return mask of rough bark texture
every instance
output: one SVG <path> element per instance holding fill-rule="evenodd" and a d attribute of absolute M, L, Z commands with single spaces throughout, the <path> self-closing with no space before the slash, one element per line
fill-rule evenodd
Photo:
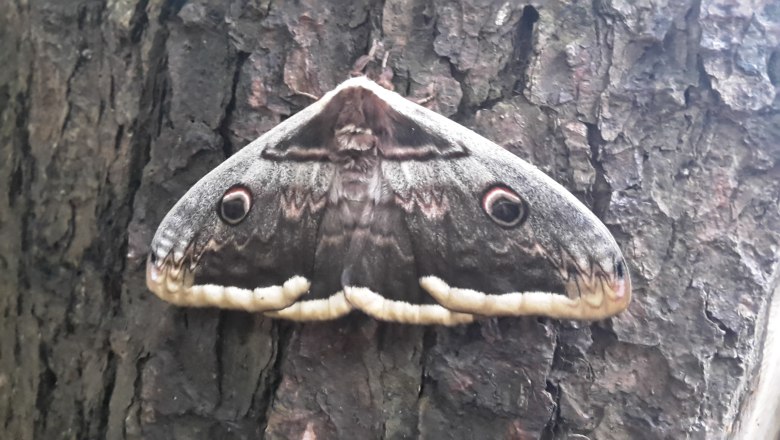
<path fill-rule="evenodd" d="M 74 0 L 0 2 L 0 422 L 4 439 L 198 439 L 547 438 L 564 439 L 721 438 L 731 436 L 753 390 L 772 292 L 778 289 L 780 230 L 780 9 L 770 0 L 557 1 L 524 3 L 483 0 L 292 1 L 248 0 Z M 383 324 L 357 315 L 326 324 L 294 324 L 238 312 L 182 309 L 164 304 L 144 288 L 143 267 L 151 236 L 163 215 L 193 182 L 231 153 L 310 102 L 299 91 L 319 96 L 345 78 L 352 64 L 375 39 L 390 49 L 397 90 L 408 95 L 435 84 L 437 109 L 536 164 L 585 200 L 613 231 L 629 261 L 636 297 L 627 313 L 606 322 L 583 324 L 531 318 L 489 320 L 456 329 Z"/>

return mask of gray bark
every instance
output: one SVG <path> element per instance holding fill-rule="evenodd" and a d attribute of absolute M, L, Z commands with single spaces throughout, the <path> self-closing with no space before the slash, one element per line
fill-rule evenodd
<path fill-rule="evenodd" d="M 778 288 L 780 236 L 780 14 L 771 0 L 540 2 L 522 3 L 481 0 L 346 0 L 283 2 L 264 0 L 78 0 L 36 1 L 8 0 L 0 3 L 0 296 L 0 418 L 4 438 L 25 439 L 529 438 L 566 439 L 721 438 L 733 436 L 755 390 L 771 296 Z M 357 315 L 325 324 L 294 324 L 238 312 L 176 308 L 161 302 L 144 287 L 143 266 L 153 232 L 164 214 L 192 183 L 230 154 L 310 102 L 299 91 L 319 96 L 345 78 L 352 64 L 375 40 L 385 43 L 398 91 L 411 94 L 435 84 L 437 110 L 539 166 L 588 204 L 613 231 L 629 261 L 636 298 L 627 312 L 609 321 L 586 324 L 533 318 L 488 320 L 456 329 L 383 324 Z"/>

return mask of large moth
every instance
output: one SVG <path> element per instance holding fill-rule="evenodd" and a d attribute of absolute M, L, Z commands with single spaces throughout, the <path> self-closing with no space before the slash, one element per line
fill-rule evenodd
<path fill-rule="evenodd" d="M 625 310 L 631 298 L 631 283 L 621 251 L 603 223 L 563 187 L 531 165 L 470 130 L 360 76 L 347 81 L 242 149 L 201 179 L 176 204 L 162 222 L 153 239 L 147 270 L 147 286 L 163 300 L 179 305 L 241 309 L 294 320 L 324 320 L 338 318 L 356 309 L 381 320 L 409 323 L 451 325 L 470 322 L 480 316 L 538 315 L 564 319 L 600 320 Z"/>

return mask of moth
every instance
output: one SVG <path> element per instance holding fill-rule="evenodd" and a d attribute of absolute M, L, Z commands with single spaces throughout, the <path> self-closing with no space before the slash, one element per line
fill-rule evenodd
<path fill-rule="evenodd" d="M 153 239 L 146 272 L 147 286 L 162 299 L 180 306 L 215 307 L 261 312 L 271 317 L 311 321 L 335 319 L 357 309 L 377 319 L 404 323 L 452 325 L 470 322 L 481 316 L 539 315 L 562 319 L 599 320 L 622 312 L 631 300 L 631 284 L 622 253 L 606 226 L 567 190 L 533 166 L 472 131 L 389 90 L 362 76 L 349 80 L 246 146 L 202 178 L 181 198 L 163 220 Z"/>

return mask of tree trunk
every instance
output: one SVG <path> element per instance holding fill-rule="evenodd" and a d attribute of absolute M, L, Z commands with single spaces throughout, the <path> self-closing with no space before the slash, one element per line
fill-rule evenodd
<path fill-rule="evenodd" d="M 76 0 L 36 1 L 8 0 L 0 3 L 0 293 L 0 422 L 8 439 L 371 439 L 375 438 L 564 439 L 722 438 L 734 436 L 755 392 L 771 296 L 780 283 L 780 101 L 776 97 L 780 73 L 780 15 L 771 0 L 536 2 L 526 4 L 485 0 L 289 1 L 251 0 Z M 145 288 L 143 268 L 153 232 L 168 209 L 199 178 L 233 152 L 300 109 L 344 79 L 356 59 L 376 40 L 387 48 L 397 90 L 410 95 L 434 84 L 436 109 L 540 167 L 588 204 L 613 232 L 629 261 L 635 298 L 628 311 L 611 320 L 589 324 L 534 318 L 485 320 L 456 328 L 420 327 L 381 323 L 357 314 L 328 323 L 295 324 L 234 311 L 183 309 L 161 302 Z"/>

